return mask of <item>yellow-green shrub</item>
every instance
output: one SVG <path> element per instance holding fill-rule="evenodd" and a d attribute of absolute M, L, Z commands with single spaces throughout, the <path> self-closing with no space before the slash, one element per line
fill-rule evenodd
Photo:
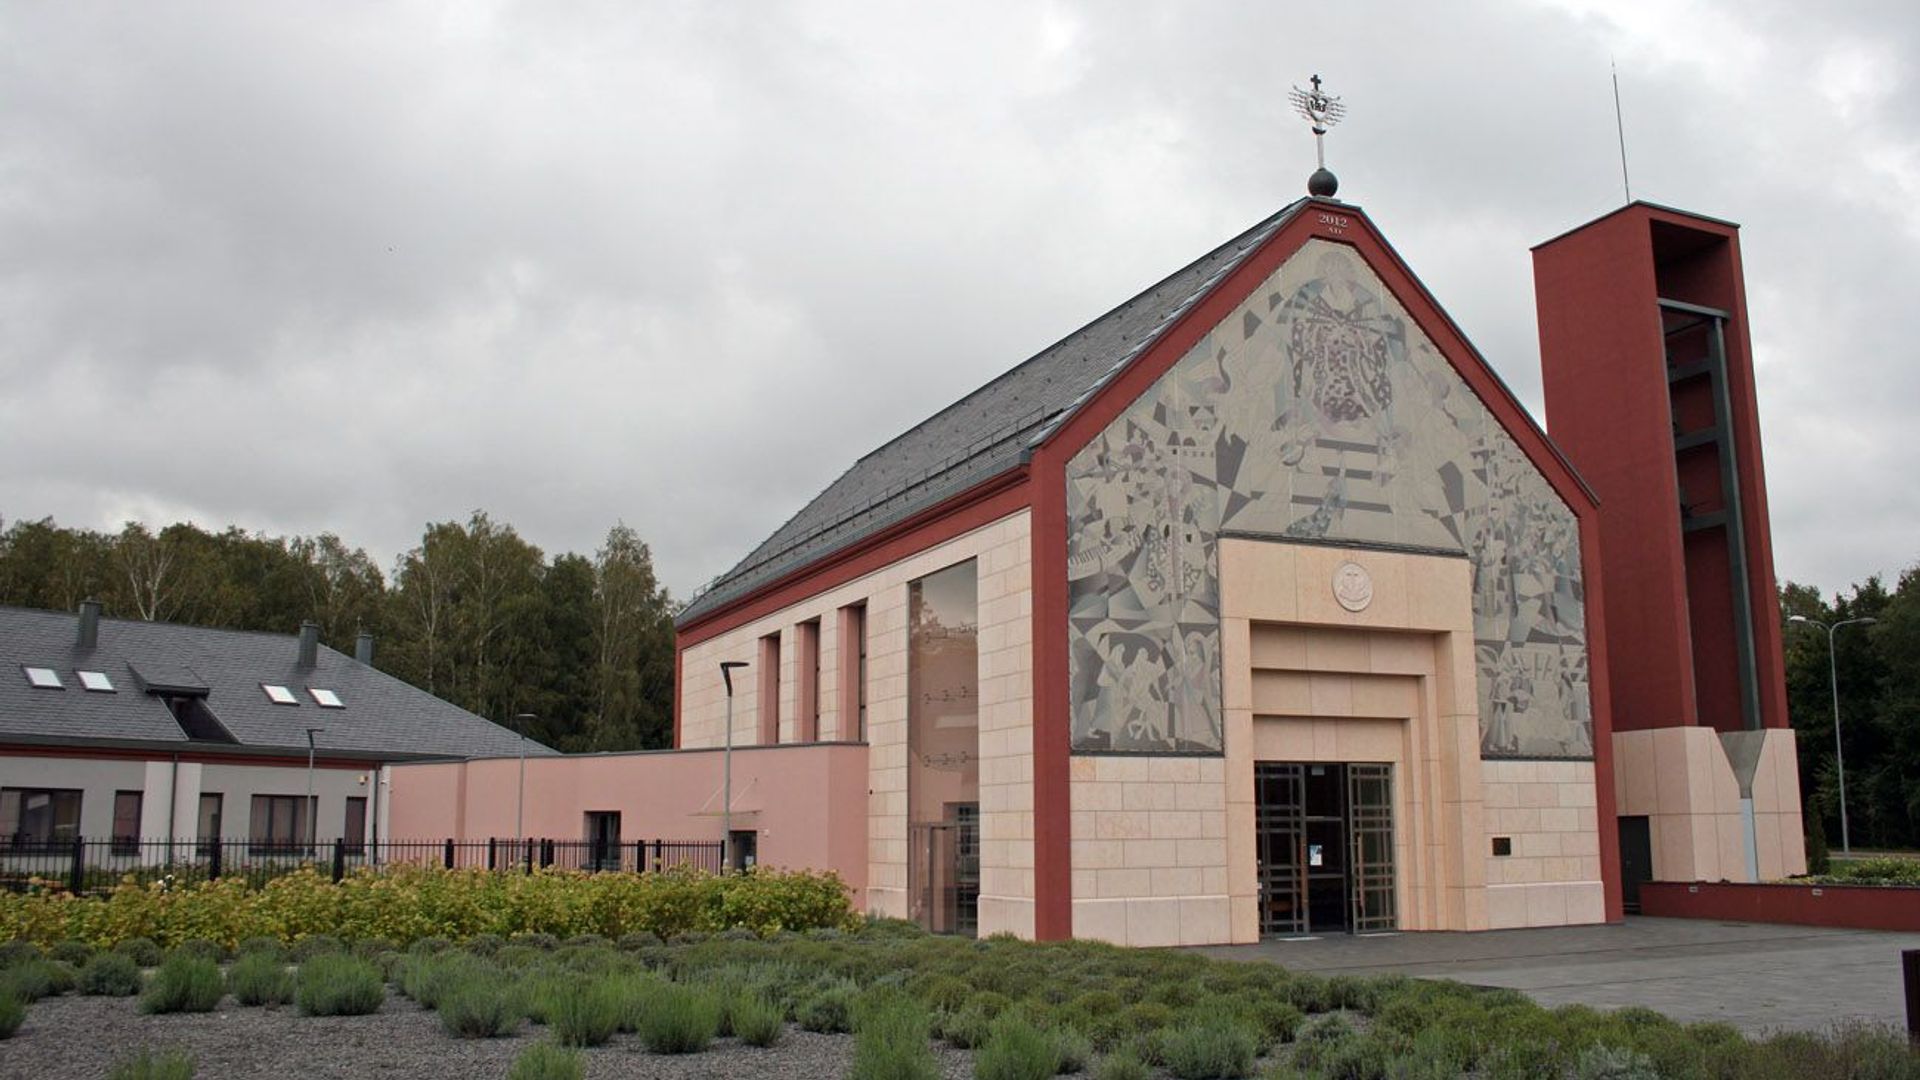
<path fill-rule="evenodd" d="M 433 936 L 462 942 L 474 936 L 538 932 L 562 937 L 593 933 L 612 940 L 635 932 L 666 939 L 685 932 L 711 933 L 742 926 L 764 936 L 778 931 L 849 926 L 855 922 L 845 887 L 833 873 L 756 870 L 743 874 L 715 875 L 687 868 L 643 875 L 542 870 L 526 874 L 400 866 L 359 872 L 336 884 L 308 868 L 277 877 L 255 890 L 238 878 L 183 884 L 123 884 L 104 898 L 77 898 L 48 886 L 0 895 L 0 939 L 51 943 L 74 939 L 105 947 L 133 938 L 148 938 L 167 946 L 200 937 L 230 947 L 245 939 L 263 937 L 291 943 L 320 934 L 351 940 L 383 939 L 402 944 Z"/>

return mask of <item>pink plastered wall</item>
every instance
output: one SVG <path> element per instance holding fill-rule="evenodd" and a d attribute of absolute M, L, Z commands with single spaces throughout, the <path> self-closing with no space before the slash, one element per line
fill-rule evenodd
<path fill-rule="evenodd" d="M 733 754 L 733 829 L 756 831 L 759 863 L 780 868 L 835 870 L 852 889 L 856 906 L 864 910 L 867 869 L 867 747 L 854 743 L 737 748 Z M 534 757 L 525 761 L 524 834 L 535 838 L 586 839 L 585 815 L 590 812 L 620 812 L 622 840 L 722 840 L 722 791 L 725 754 L 717 749 L 636 753 Z M 390 770 L 388 834 L 400 839 L 481 841 L 514 836 L 519 793 L 520 758 L 491 758 L 460 762 L 392 766 Z"/>

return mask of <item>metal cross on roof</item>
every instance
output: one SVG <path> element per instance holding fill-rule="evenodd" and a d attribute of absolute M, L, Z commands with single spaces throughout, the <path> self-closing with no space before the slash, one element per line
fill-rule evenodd
<path fill-rule="evenodd" d="M 1339 98 L 1325 93 L 1322 88 L 1322 80 L 1316 73 L 1310 78 L 1311 90 L 1303 90 L 1296 85 L 1289 95 L 1289 100 L 1301 117 L 1309 121 L 1315 138 L 1318 168 L 1309 181 L 1310 194 L 1330 198 L 1337 189 L 1337 179 L 1325 166 L 1323 137 L 1329 129 L 1344 118 L 1345 107 Z"/>

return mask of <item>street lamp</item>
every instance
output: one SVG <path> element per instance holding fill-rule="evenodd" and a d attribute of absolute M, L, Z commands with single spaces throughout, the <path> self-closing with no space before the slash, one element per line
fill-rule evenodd
<path fill-rule="evenodd" d="M 517 732 L 519 736 L 519 767 L 517 791 L 515 839 L 517 844 L 524 842 L 523 816 L 524 806 L 524 789 L 527 739 L 525 732 L 527 723 L 535 719 L 536 715 L 529 713 L 518 713 L 514 718 Z"/>
<path fill-rule="evenodd" d="M 1851 855 L 1842 746 L 1834 635 L 1840 627 L 1857 624 L 1866 625 L 1878 622 L 1874 617 L 1861 617 L 1830 624 L 1801 615 L 1789 616 L 1789 622 L 1821 627 L 1827 631 L 1830 668 L 1830 680 L 1836 744 L 1836 761 L 1843 843 L 1843 854 Z"/>
<path fill-rule="evenodd" d="M 308 857 L 312 857 L 317 837 L 317 815 L 315 811 L 313 791 L 314 783 L 315 748 L 315 735 L 327 729 L 316 727 L 307 727 L 305 732 L 309 747 L 307 774 L 307 796 L 304 811 L 309 820 Z"/>
<path fill-rule="evenodd" d="M 720 664 L 727 699 L 726 714 L 725 747 L 723 758 L 723 827 L 722 871 L 730 869 L 732 858 L 731 801 L 731 755 L 733 740 L 733 688 L 731 679 L 732 669 L 745 668 L 748 664 L 742 661 L 725 661 Z"/>

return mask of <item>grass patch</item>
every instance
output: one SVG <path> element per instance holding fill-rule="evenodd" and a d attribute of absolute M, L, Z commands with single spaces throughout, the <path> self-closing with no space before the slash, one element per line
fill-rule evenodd
<path fill-rule="evenodd" d="M 115 1063 L 107 1074 L 108 1080 L 190 1080 L 195 1074 L 195 1060 L 184 1051 L 175 1049 L 157 1053 L 144 1049 L 135 1056 Z"/>
<path fill-rule="evenodd" d="M 611 980 L 574 978 L 549 982 L 541 988 L 540 1009 L 555 1040 L 565 1046 L 578 1047 L 598 1046 L 606 1043 L 619 1027 L 627 1006 L 620 987 Z"/>
<path fill-rule="evenodd" d="M 1223 1020 L 1208 1020 L 1175 1029 L 1165 1037 L 1161 1052 L 1169 1072 L 1179 1080 L 1228 1080 L 1249 1076 L 1260 1048 L 1260 1038 L 1244 1024 Z"/>
<path fill-rule="evenodd" d="M 727 1011 L 732 1033 L 746 1044 L 758 1047 L 774 1046 L 784 1034 L 785 1026 L 784 1010 L 759 993 L 748 991 L 733 999 L 728 1006 Z"/>
<path fill-rule="evenodd" d="M 1060 1061 L 1058 1051 L 1051 1035 L 1018 1018 L 1005 1018 L 995 1024 L 991 1033 L 974 1058 L 975 1076 L 980 1080 L 1048 1080 L 1059 1071 Z"/>
<path fill-rule="evenodd" d="M 370 962 L 339 953 L 329 953 L 312 957 L 299 967 L 295 1001 L 301 1013 L 312 1016 L 363 1015 L 376 1012 L 385 999 L 385 985 L 378 968 Z"/>
<path fill-rule="evenodd" d="M 864 1002 L 856 1019 L 855 1044 L 847 1080 L 939 1080 L 940 1070 L 929 1044 L 930 1024 L 926 1010 L 917 1002 L 902 995 L 884 994 Z"/>
<path fill-rule="evenodd" d="M 27 1003 L 8 989 L 0 986 L 0 1039 L 11 1038 L 24 1022 L 27 1014 Z"/>
<path fill-rule="evenodd" d="M 225 985 L 218 965 L 211 960 L 182 953 L 167 957 L 153 973 L 139 999 L 139 1011 L 151 1014 L 212 1011 L 225 995 Z"/>
<path fill-rule="evenodd" d="M 516 1056 L 508 1072 L 508 1080 L 582 1080 L 585 1070 L 584 1061 L 579 1051 L 547 1042 L 537 1042 Z"/>
<path fill-rule="evenodd" d="M 698 1053 L 706 1049 L 718 1032 L 721 1014 L 720 1004 L 707 989 L 675 984 L 660 984 L 647 994 L 635 1023 L 636 1032 L 650 1052 L 662 1054 Z"/>
<path fill-rule="evenodd" d="M 158 944 L 149 938 L 135 937 L 115 943 L 112 951 L 127 956 L 143 969 L 156 967 L 164 960 L 165 953 Z"/>
<path fill-rule="evenodd" d="M 115 953 L 98 953 L 85 963 L 79 973 L 79 990 L 84 995 L 125 997 L 137 994 L 143 985 L 140 968 L 128 957 Z"/>
<path fill-rule="evenodd" d="M 450 1034 L 465 1038 L 489 1038 L 510 1035 L 519 1027 L 523 1014 L 517 992 L 497 979 L 472 977 L 451 987 L 440 1000 L 438 1011 L 443 1026 Z"/>
<path fill-rule="evenodd" d="M 227 988 L 239 1004 L 246 1006 L 283 1005 L 293 1000 L 295 995 L 295 978 L 277 954 L 260 951 L 245 953 L 229 967 L 226 977 Z"/>
<path fill-rule="evenodd" d="M 6 989 L 29 1002 L 70 992 L 78 985 L 78 975 L 72 966 L 62 961 L 36 958 L 24 961 L 7 970 L 0 979 L 0 990 Z"/>

